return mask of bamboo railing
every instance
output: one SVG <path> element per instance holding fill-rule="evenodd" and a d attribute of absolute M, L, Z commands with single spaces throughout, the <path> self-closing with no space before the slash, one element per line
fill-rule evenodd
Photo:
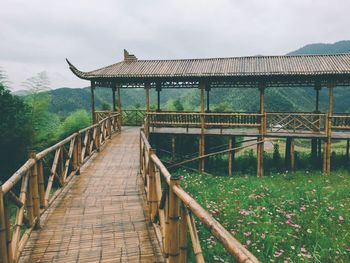
<path fill-rule="evenodd" d="M 67 184 L 75 175 L 80 173 L 80 169 L 87 160 L 96 152 L 100 151 L 100 147 L 111 137 L 113 133 L 120 132 L 120 115 L 116 113 L 109 115 L 95 124 L 79 131 L 75 133 L 54 145 L 36 154 L 32 151 L 26 163 L 15 172 L 0 188 L 0 263 L 7 263 L 17 262 L 32 231 L 36 228 L 40 226 L 40 217 L 52 203 L 62 191 Z M 12 223 L 11 211 L 14 207 L 16 210 L 15 221 Z"/>
<path fill-rule="evenodd" d="M 332 117 L 332 129 L 339 130 L 350 130 L 350 114 L 348 113 L 334 113 Z"/>
<path fill-rule="evenodd" d="M 239 262 L 258 262 L 255 256 L 251 253 L 238 241 L 217 221 L 186 192 L 180 187 L 180 178 L 172 176 L 157 156 L 155 152 L 151 147 L 144 132 L 141 129 L 140 138 L 140 171 L 144 181 L 146 195 L 149 206 L 149 214 L 152 223 L 164 257 L 170 262 L 187 262 L 188 242 L 187 238 L 189 233 L 196 262 L 204 262 L 204 259 L 197 230 L 195 224 L 194 215 L 198 218 L 219 241 L 227 251 Z"/>
<path fill-rule="evenodd" d="M 203 119 L 206 127 L 260 127 L 260 118 L 264 115 L 257 113 L 211 113 L 189 112 L 148 112 L 147 115 L 149 122 L 149 126 L 163 126 L 182 127 L 186 126 L 191 127 L 200 127 Z"/>

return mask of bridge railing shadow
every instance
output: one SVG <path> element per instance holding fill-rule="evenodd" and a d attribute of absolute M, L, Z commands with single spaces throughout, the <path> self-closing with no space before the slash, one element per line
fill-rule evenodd
<path fill-rule="evenodd" d="M 0 262 L 4 263 L 17 262 L 33 230 L 40 227 L 40 217 L 65 188 L 65 187 L 76 175 L 80 174 L 80 169 L 94 153 L 99 152 L 102 146 L 115 133 L 121 131 L 120 113 L 112 113 L 101 119 L 96 123 L 71 135 L 58 143 L 38 153 L 32 152 L 29 154 L 29 158 L 24 165 L 17 170 L 0 188 Z"/>

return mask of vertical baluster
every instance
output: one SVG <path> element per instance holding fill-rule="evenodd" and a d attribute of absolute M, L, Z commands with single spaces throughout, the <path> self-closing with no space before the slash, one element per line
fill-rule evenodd
<path fill-rule="evenodd" d="M 173 188 L 174 186 L 178 185 L 179 178 L 173 176 L 170 181 L 169 189 L 168 193 L 169 199 L 168 223 L 166 231 L 167 233 L 166 237 L 168 241 L 167 243 L 168 245 L 169 263 L 179 262 L 180 247 L 179 238 L 179 207 L 180 201 L 176 194 L 174 193 Z"/>
<path fill-rule="evenodd" d="M 33 215 L 35 219 L 36 217 L 36 222 L 35 226 L 36 228 L 40 227 L 40 203 L 38 185 L 39 187 L 38 180 L 38 162 L 36 161 L 34 165 L 31 169 L 30 184 L 30 191 L 32 196 L 33 208 Z M 36 159 L 36 155 L 34 151 L 30 152 L 30 158 Z"/>
<path fill-rule="evenodd" d="M 183 203 L 181 206 L 181 213 L 180 232 L 180 255 L 179 262 L 187 262 L 187 255 L 188 251 L 187 242 L 187 220 L 186 216 L 187 214 L 187 210 Z"/>
<path fill-rule="evenodd" d="M 40 201 L 40 207 L 43 208 L 45 207 L 45 195 L 44 178 L 44 169 L 43 160 L 38 160 L 37 172 L 38 174 L 38 189 Z"/>
<path fill-rule="evenodd" d="M 6 225 L 5 210 L 4 195 L 2 191 L 2 189 L 0 186 L 0 250 L 1 248 L 0 258 L 2 263 L 8 263 L 9 261 L 7 245 L 7 232 Z"/>
<path fill-rule="evenodd" d="M 33 202 L 33 196 L 32 179 L 32 175 L 30 170 L 28 173 L 29 178 L 29 182 L 26 201 L 26 209 L 27 213 L 28 223 L 30 227 L 33 225 L 34 219 Z"/>

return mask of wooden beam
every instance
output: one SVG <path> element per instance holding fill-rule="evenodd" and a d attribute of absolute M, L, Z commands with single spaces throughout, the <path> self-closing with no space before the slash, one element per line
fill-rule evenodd
<path fill-rule="evenodd" d="M 95 108 L 94 94 L 95 86 L 95 82 L 93 81 L 91 81 L 91 87 L 90 85 L 91 91 L 91 109 L 92 119 L 93 123 L 96 123 Z"/>
<path fill-rule="evenodd" d="M 8 252 L 7 243 L 7 234 L 5 212 L 5 208 L 4 197 L 1 186 L 0 189 L 0 253 L 1 251 L 0 256 L 1 262 L 5 263 L 9 262 Z"/>

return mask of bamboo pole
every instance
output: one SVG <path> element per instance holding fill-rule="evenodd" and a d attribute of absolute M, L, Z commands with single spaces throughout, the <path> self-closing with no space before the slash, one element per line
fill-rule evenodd
<path fill-rule="evenodd" d="M 233 164 L 235 156 L 235 152 L 234 151 L 230 151 L 228 157 L 228 172 L 229 176 L 232 176 L 233 172 Z M 235 138 L 236 137 L 232 136 L 230 137 L 229 138 L 229 149 L 231 149 L 235 147 Z"/>
<path fill-rule="evenodd" d="M 180 250 L 179 230 L 180 201 L 176 194 L 174 193 L 173 188 L 176 185 L 178 185 L 178 178 L 172 177 L 171 176 L 169 188 L 169 194 L 168 192 L 169 197 L 168 226 L 166 230 L 166 237 L 168 241 L 168 247 L 169 263 L 175 263 L 179 262 Z"/>
<path fill-rule="evenodd" d="M 176 158 L 176 136 L 174 135 L 172 135 L 171 139 L 172 153 L 171 151 L 172 155 L 171 159 L 174 161 Z"/>
<path fill-rule="evenodd" d="M 90 85 L 91 93 L 91 111 L 93 124 L 95 124 L 96 123 L 95 108 L 94 94 L 95 86 L 95 82 L 93 81 L 91 81 L 91 87 Z"/>
<path fill-rule="evenodd" d="M 148 180 L 147 180 L 149 184 L 148 197 L 148 201 L 150 204 L 150 213 L 151 221 L 154 222 L 156 216 L 158 211 L 158 201 L 157 194 L 156 181 L 155 170 L 155 166 L 151 157 L 152 154 L 155 154 L 155 150 L 150 148 L 149 153 L 148 173 Z"/>
<path fill-rule="evenodd" d="M 206 86 L 204 82 L 200 82 L 199 86 L 200 90 L 201 114 L 203 114 L 200 116 L 201 122 L 201 133 L 199 137 L 199 156 L 201 156 L 205 154 L 205 137 L 204 133 L 205 123 L 204 109 L 204 105 L 205 103 L 204 98 L 205 86 Z M 206 160 L 202 159 L 200 160 L 199 161 L 199 172 L 204 172 L 205 170 L 205 161 Z"/>
<path fill-rule="evenodd" d="M 4 212 L 5 216 L 6 230 L 7 231 L 6 235 L 7 239 L 7 252 L 9 260 L 9 262 L 13 262 L 13 257 L 14 257 L 11 244 L 12 240 L 11 225 L 10 218 L 11 216 L 9 210 L 10 206 L 9 205 L 8 199 L 5 195 L 4 201 L 5 213 Z"/>
<path fill-rule="evenodd" d="M 264 135 L 266 131 L 266 126 L 265 122 L 266 116 L 264 112 L 264 99 L 265 83 L 261 83 L 259 84 L 260 98 L 260 114 L 262 115 L 261 120 L 261 126 L 259 130 L 259 134 L 258 141 L 264 142 Z M 264 163 L 263 165 L 264 157 L 264 143 L 261 143 L 257 145 L 257 175 L 258 177 L 262 177 L 264 173 Z"/>
<path fill-rule="evenodd" d="M 196 227 L 194 219 L 192 215 L 192 212 L 190 212 L 186 214 L 186 218 L 192 243 L 193 250 L 196 260 L 197 263 L 202 263 L 206 262 L 204 260 L 203 253 L 201 248 L 200 241 Z"/>
<path fill-rule="evenodd" d="M 0 256 L 1 262 L 6 263 L 10 262 L 9 261 L 7 243 L 7 234 L 5 212 L 4 196 L 1 186 L 0 188 L 0 250 Z"/>
<path fill-rule="evenodd" d="M 159 82 L 156 83 L 157 100 L 157 112 L 160 112 L 161 111 L 160 104 L 160 93 L 162 89 L 161 87 L 161 83 Z"/>
<path fill-rule="evenodd" d="M 294 138 L 291 138 L 290 153 L 290 167 L 292 168 L 290 168 L 293 172 L 295 169 L 295 147 Z"/>
<path fill-rule="evenodd" d="M 39 228 L 40 226 L 40 202 L 38 186 L 39 186 L 38 181 L 38 167 L 37 163 L 39 162 L 36 162 L 34 166 L 31 168 L 30 187 L 30 191 L 32 196 L 33 208 L 33 214 L 34 218 L 37 218 L 35 226 L 35 228 Z M 36 157 L 36 155 L 34 151 L 31 151 L 29 157 L 35 159 Z"/>
<path fill-rule="evenodd" d="M 45 194 L 44 177 L 44 170 L 43 161 L 39 159 L 37 168 L 38 176 L 38 187 L 40 202 L 40 208 L 44 208 L 45 206 Z"/>
<path fill-rule="evenodd" d="M 181 208 L 181 212 L 180 231 L 180 236 L 179 240 L 180 244 L 180 255 L 179 262 L 187 262 L 188 245 L 187 244 L 187 217 L 186 219 L 187 212 L 186 208 L 182 203 Z"/>
<path fill-rule="evenodd" d="M 333 90 L 335 86 L 335 82 L 329 82 L 327 86 L 329 93 L 329 105 L 327 117 L 327 127 L 326 133 L 327 137 L 325 141 L 324 148 L 324 158 L 323 171 L 325 175 L 329 175 L 330 174 L 331 156 L 331 146 L 332 126 L 333 106 Z"/>
<path fill-rule="evenodd" d="M 116 88 L 114 85 L 112 88 L 112 108 L 115 113 L 116 109 L 116 101 L 115 96 L 116 92 Z"/>

